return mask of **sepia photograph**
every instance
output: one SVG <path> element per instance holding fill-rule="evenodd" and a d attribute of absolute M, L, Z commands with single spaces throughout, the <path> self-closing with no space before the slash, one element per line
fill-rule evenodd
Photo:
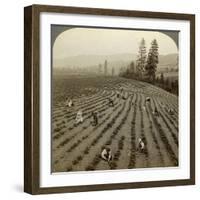
<path fill-rule="evenodd" d="M 191 14 L 129 10 L 123 10 L 43 5 L 32 5 L 24 8 L 24 152 L 24 191 L 31 194 L 41 194 L 60 193 L 156 187 L 167 186 L 190 185 L 195 184 L 195 15 Z"/>
<path fill-rule="evenodd" d="M 69 172 L 103 170 L 131 169 L 144 168 L 175 167 L 179 166 L 179 94 L 179 48 L 178 44 L 179 32 L 175 31 L 149 30 L 83 27 L 78 27 L 62 25 L 51 25 L 51 45 L 52 80 L 51 89 L 52 93 L 51 116 L 52 135 L 51 140 L 52 173 L 59 172 Z"/>

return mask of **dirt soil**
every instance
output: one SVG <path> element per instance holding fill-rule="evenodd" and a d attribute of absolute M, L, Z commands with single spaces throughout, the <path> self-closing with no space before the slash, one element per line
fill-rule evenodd
<path fill-rule="evenodd" d="M 150 84 L 132 80 L 116 77 L 99 77 L 59 76 L 53 78 L 52 127 L 52 172 L 104 170 L 161 167 L 178 166 L 178 143 L 179 139 L 178 130 L 178 97 Z M 102 160 L 100 156 L 103 146 L 109 146 L 112 151 L 113 159 L 109 162 Z M 76 125 L 75 121 L 76 115 L 79 110 L 83 111 L 83 123 Z M 97 112 L 98 122 L 96 126 L 92 126 L 92 111 Z M 139 137 L 143 139 L 145 146 L 145 150 L 141 152 L 138 148 L 139 142 L 138 142 Z M 74 102 L 74 106 L 69 108 L 65 104 L 65 97 L 71 98 Z M 117 98 L 117 92 L 121 92 L 122 87 L 125 99 Z M 113 99 L 114 107 L 110 106 L 108 102 L 108 98 Z M 148 97 L 150 98 L 150 102 L 144 101 Z M 169 113 L 169 109 L 173 109 L 173 113 Z M 157 108 L 158 114 L 154 114 Z"/>

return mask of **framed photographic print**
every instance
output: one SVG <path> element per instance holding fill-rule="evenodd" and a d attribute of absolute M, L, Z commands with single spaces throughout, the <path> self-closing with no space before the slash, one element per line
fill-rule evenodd
<path fill-rule="evenodd" d="M 24 124 L 24 191 L 33 194 L 89 191 L 149 187 L 184 185 L 190 185 L 195 183 L 195 16 L 191 14 L 185 14 L 104 9 L 37 5 L 24 8 L 24 70 L 25 80 L 24 89 L 25 93 L 24 106 L 25 113 Z"/>

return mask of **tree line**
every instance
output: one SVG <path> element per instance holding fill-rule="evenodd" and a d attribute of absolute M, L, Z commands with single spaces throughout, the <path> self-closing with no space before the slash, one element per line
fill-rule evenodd
<path fill-rule="evenodd" d="M 174 80 L 167 77 L 165 78 L 163 73 L 160 74 L 160 76 L 156 76 L 157 66 L 159 62 L 158 54 L 159 56 L 158 48 L 159 50 L 158 44 L 156 39 L 152 40 L 150 48 L 147 55 L 147 51 L 145 41 L 143 37 L 140 43 L 137 59 L 134 63 L 133 61 L 125 68 L 121 68 L 120 71 L 119 75 L 126 78 L 134 79 L 144 81 L 158 86 L 170 92 L 178 95 L 178 80 Z"/>

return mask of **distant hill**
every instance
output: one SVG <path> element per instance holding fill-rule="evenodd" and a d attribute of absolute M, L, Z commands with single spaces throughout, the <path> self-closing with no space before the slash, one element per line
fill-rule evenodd
<path fill-rule="evenodd" d="M 70 68 L 76 67 L 81 68 L 98 66 L 100 64 L 104 65 L 105 60 L 109 61 L 108 62 L 108 67 L 110 71 L 112 67 L 115 67 L 116 73 L 118 72 L 121 67 L 126 67 L 131 61 L 135 61 L 138 55 L 134 54 L 124 53 L 125 54 L 105 55 L 80 55 L 78 56 L 68 57 L 61 59 L 55 59 L 53 63 L 53 67 L 64 68 L 72 67 Z M 159 55 L 159 59 L 158 70 L 164 68 L 168 67 L 170 69 L 172 68 L 176 68 L 178 54 L 170 54 L 166 55 Z"/>
<path fill-rule="evenodd" d="M 177 63 L 178 65 L 178 54 L 169 54 L 167 55 L 159 55 L 159 65 L 157 65 L 161 68 L 164 67 L 168 67 L 169 69 L 174 68 L 178 68 Z"/>
<path fill-rule="evenodd" d="M 105 61 L 106 59 L 109 63 L 114 62 L 129 62 L 136 59 L 136 55 L 132 54 L 118 54 L 116 55 L 81 55 L 77 56 L 67 57 L 63 59 L 55 59 L 54 64 L 54 66 L 59 67 L 64 67 L 71 66 L 71 67 L 75 66 L 79 67 L 90 66 L 101 64 L 103 64 Z"/>

